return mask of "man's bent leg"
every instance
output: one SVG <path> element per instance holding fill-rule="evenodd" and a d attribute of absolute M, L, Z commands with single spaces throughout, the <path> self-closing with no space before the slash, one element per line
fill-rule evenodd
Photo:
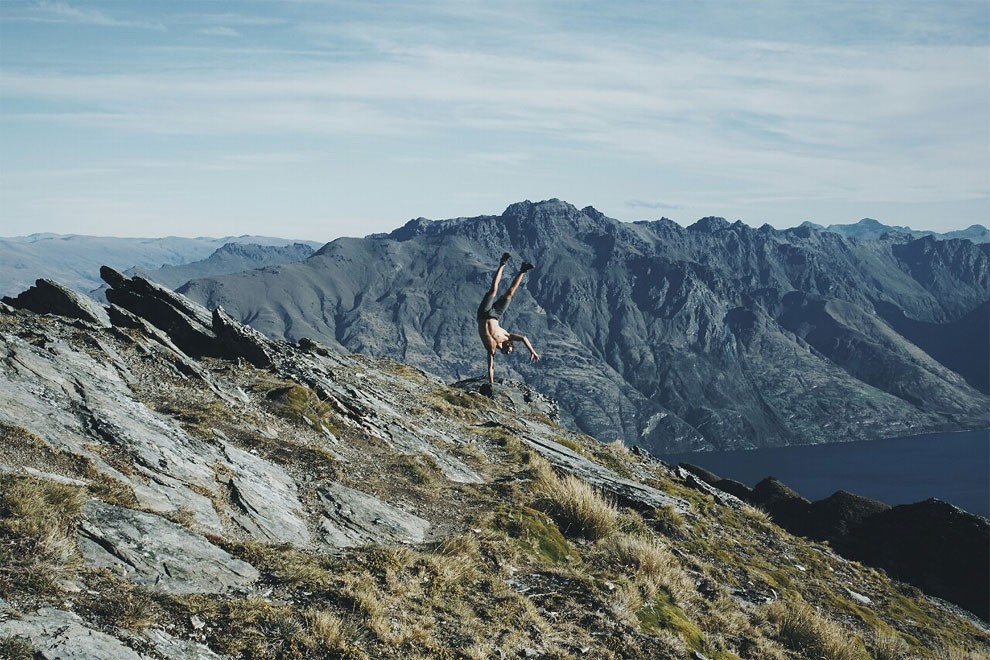
<path fill-rule="evenodd" d="M 505 295 L 506 297 L 511 298 L 519 287 L 521 283 L 523 277 L 527 269 L 521 269 L 515 276 L 508 290 Z"/>

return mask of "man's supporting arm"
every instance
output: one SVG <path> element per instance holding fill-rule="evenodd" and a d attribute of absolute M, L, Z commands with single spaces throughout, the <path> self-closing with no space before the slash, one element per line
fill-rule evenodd
<path fill-rule="evenodd" d="M 489 349 L 487 354 L 488 356 L 488 379 L 491 384 L 494 384 L 494 358 L 495 354 L 493 349 Z"/>

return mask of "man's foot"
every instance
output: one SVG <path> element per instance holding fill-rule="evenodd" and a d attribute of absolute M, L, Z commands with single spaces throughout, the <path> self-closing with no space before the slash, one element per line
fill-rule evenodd
<path fill-rule="evenodd" d="M 535 268 L 533 264 L 528 262 L 524 262 L 521 266 L 520 268 L 520 272 L 523 273 Z"/>
<path fill-rule="evenodd" d="M 511 257 L 510 253 L 506 252 L 502 255 L 500 262 L 500 265 L 505 265 L 511 258 Z"/>

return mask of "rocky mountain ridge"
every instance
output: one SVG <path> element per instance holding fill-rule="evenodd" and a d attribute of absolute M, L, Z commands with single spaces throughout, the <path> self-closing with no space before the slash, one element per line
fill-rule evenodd
<path fill-rule="evenodd" d="M 455 390 L 433 375 L 386 359 L 341 354 L 313 340 L 274 341 L 235 321 L 223 309 L 208 310 L 161 286 L 104 268 L 110 306 L 101 306 L 52 280 L 14 299 L 20 310 L 0 302 L 0 644 L 4 657 L 220 658 L 227 657 L 516 657 L 799 658 L 813 656 L 856 658 L 936 654 L 977 657 L 990 651 L 986 626 L 821 546 L 785 533 L 761 512 L 686 472 L 615 444 L 605 445 L 555 425 L 553 402 L 521 385 L 502 381 L 496 400 L 477 394 L 470 382 Z"/>
<path fill-rule="evenodd" d="M 668 220 L 622 224 L 589 207 L 580 210 L 560 200 L 511 204 L 502 215 L 434 221 L 418 218 L 389 234 L 332 241 L 303 263 L 191 282 L 180 291 L 208 307 L 222 305 L 231 315 L 270 336 L 292 340 L 310 336 L 339 350 L 386 356 L 436 372 L 451 381 L 482 375 L 485 358 L 474 328 L 474 310 L 504 249 L 536 265 L 505 316 L 506 327 L 530 335 L 544 359 L 537 365 L 498 356 L 496 373 L 528 382 L 560 402 L 563 423 L 601 438 L 615 438 L 659 452 L 831 442 L 990 426 L 984 355 L 990 316 L 977 311 L 990 300 L 990 245 L 889 234 L 874 241 L 857 241 L 807 227 L 781 231 L 708 217 L 685 229 Z"/>

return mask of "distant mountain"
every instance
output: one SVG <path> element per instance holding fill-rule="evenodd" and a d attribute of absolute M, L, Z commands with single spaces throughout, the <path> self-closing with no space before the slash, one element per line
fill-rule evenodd
<path fill-rule="evenodd" d="M 174 289 L 193 279 L 210 277 L 251 270 L 281 264 L 301 261 L 312 255 L 315 251 L 311 245 L 297 242 L 285 245 L 260 245 L 248 243 L 228 243 L 219 248 L 205 259 L 183 264 L 163 266 L 154 270 L 131 268 L 124 272 L 128 275 L 137 275 Z M 105 301 L 106 285 L 89 293 L 99 301 Z"/>
<path fill-rule="evenodd" d="M 227 243 L 284 246 L 298 242 L 287 239 L 247 235 L 235 237 L 213 238 L 190 238 L 176 237 L 154 238 L 127 238 L 41 233 L 20 237 L 0 238 L 0 295 L 14 295 L 30 287 L 39 278 L 55 279 L 80 292 L 86 292 L 99 288 L 103 283 L 99 276 L 100 265 L 109 265 L 120 270 L 135 267 L 142 269 L 156 269 L 164 265 L 178 265 L 205 259 Z M 301 241 L 313 247 L 319 247 L 321 243 Z"/>
<path fill-rule="evenodd" d="M 925 230 L 914 230 L 908 227 L 886 225 L 874 219 L 865 218 L 856 223 L 850 224 L 832 224 L 826 227 L 810 222 L 804 222 L 801 226 L 840 234 L 846 237 L 861 240 L 874 240 L 890 233 L 897 233 L 906 234 L 917 238 L 929 236 L 944 240 L 957 239 L 966 239 L 978 243 L 990 243 L 990 230 L 981 225 L 975 224 L 965 229 L 942 233 Z"/>
<path fill-rule="evenodd" d="M 806 227 L 781 231 L 708 217 L 685 229 L 668 220 L 622 224 L 589 207 L 581 210 L 557 200 L 513 204 L 502 215 L 434 221 L 416 218 L 390 234 L 334 240 L 304 262 L 192 282 L 179 290 L 207 306 L 219 306 L 272 337 L 315 338 L 338 348 L 401 359 L 453 380 L 484 374 L 485 358 L 475 327 L 474 312 L 503 250 L 537 264 L 504 317 L 507 328 L 530 335 L 544 359 L 532 366 L 523 355 L 497 356 L 497 375 L 522 379 L 559 401 L 564 421 L 601 439 L 617 438 L 658 451 L 765 446 L 843 441 L 990 425 L 990 398 L 933 353 L 940 337 L 958 337 L 970 330 L 966 316 L 990 299 L 990 245 L 892 234 L 865 243 Z M 895 329 L 897 313 L 924 326 L 926 350 Z"/>

